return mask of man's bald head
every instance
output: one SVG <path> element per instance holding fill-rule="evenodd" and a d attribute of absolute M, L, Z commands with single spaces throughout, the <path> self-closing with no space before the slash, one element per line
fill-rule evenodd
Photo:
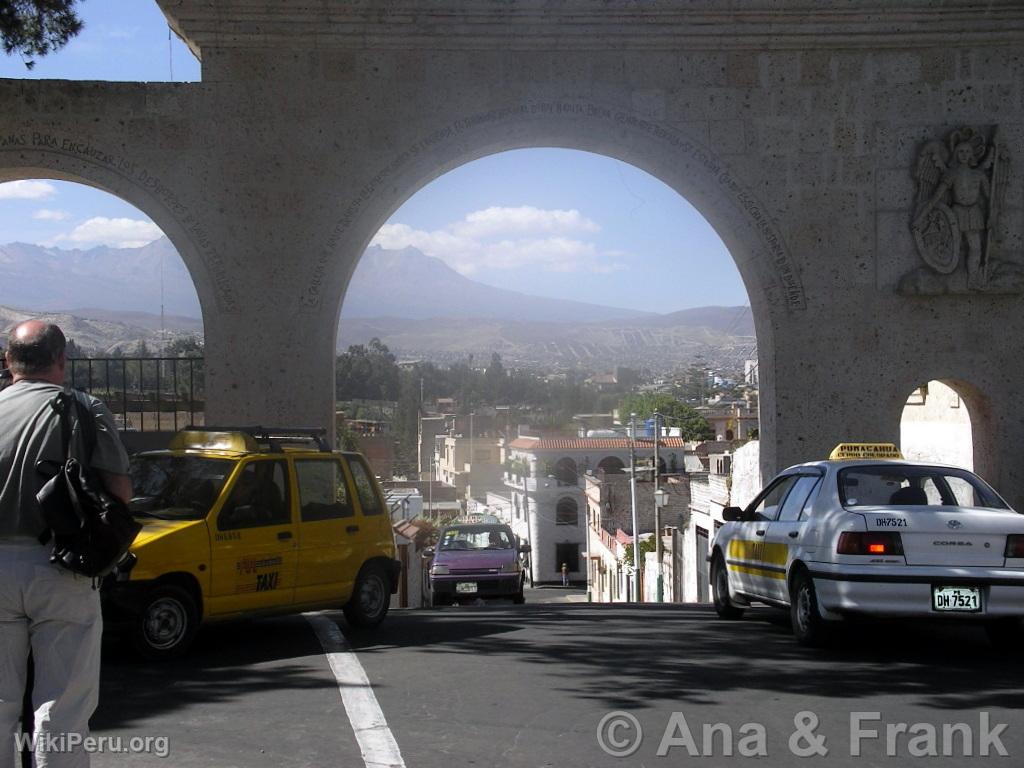
<path fill-rule="evenodd" d="M 50 380 L 60 384 L 63 380 L 64 368 L 65 336 L 58 326 L 36 320 L 30 320 L 17 325 L 9 334 L 6 356 L 8 365 L 16 381 L 23 378 L 36 378 Z"/>

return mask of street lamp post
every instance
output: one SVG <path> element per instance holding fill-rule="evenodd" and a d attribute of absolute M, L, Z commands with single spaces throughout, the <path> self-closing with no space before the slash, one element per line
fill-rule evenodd
<path fill-rule="evenodd" d="M 636 414 L 631 412 L 630 421 L 631 426 L 630 433 L 630 482 L 633 540 L 633 596 L 634 602 L 642 602 L 640 591 L 639 532 L 637 506 L 635 433 L 636 429 Z"/>
<path fill-rule="evenodd" d="M 655 506 L 655 532 L 656 554 L 656 602 L 662 603 L 664 599 L 663 586 L 663 545 L 661 533 L 662 527 L 661 511 L 667 494 L 659 488 L 659 482 L 660 473 L 659 458 L 660 426 L 660 413 L 654 411 L 654 464 L 653 471 Z"/>

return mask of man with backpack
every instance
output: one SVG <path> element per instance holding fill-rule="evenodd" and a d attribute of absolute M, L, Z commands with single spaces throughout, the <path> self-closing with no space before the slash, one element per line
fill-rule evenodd
<path fill-rule="evenodd" d="M 36 496 L 49 478 L 41 468 L 62 465 L 66 458 L 60 415 L 54 405 L 64 388 L 66 338 L 58 326 L 34 320 L 21 323 L 10 333 L 6 355 L 13 382 L 0 393 L 0 768 L 14 767 L 16 758 L 15 735 L 21 713 L 30 652 L 34 660 L 35 757 L 37 768 L 80 768 L 89 764 L 89 756 L 77 744 L 88 735 L 88 721 L 98 703 L 101 620 L 99 594 L 92 579 L 50 561 L 53 550 Z M 108 408 L 99 400 L 88 397 L 96 433 L 89 463 L 109 495 L 127 503 L 131 496 L 127 456 Z M 73 434 L 81 442 L 77 425 Z"/>

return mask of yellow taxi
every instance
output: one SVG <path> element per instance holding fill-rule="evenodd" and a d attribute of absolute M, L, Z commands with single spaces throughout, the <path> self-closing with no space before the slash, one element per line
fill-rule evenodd
<path fill-rule="evenodd" d="M 190 428 L 175 435 L 168 449 L 137 454 L 131 461 L 133 497 L 130 507 L 143 528 L 130 550 L 133 556 L 105 579 L 102 591 L 105 616 L 113 623 L 128 623 L 136 647 L 148 658 L 174 657 L 187 650 L 202 623 L 216 620 L 341 607 L 352 626 L 373 627 L 385 618 L 400 575 L 389 512 L 380 489 L 364 457 L 356 453 L 333 452 L 325 442 L 323 430 L 276 430 L 257 428 Z"/>
<path fill-rule="evenodd" d="M 721 617 L 736 620 L 753 601 L 789 610 L 795 638 L 805 645 L 823 645 L 843 620 L 867 617 L 975 622 L 984 626 L 996 647 L 1019 648 L 1024 634 L 1024 517 L 1012 509 L 984 480 L 966 469 L 904 460 L 893 444 L 851 443 L 838 445 L 829 460 L 796 465 L 778 474 L 746 508 L 726 507 L 708 559 L 715 607 Z"/>

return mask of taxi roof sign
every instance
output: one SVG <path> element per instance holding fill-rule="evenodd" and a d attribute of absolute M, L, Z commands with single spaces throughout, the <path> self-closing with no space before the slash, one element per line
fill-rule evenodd
<path fill-rule="evenodd" d="M 828 460 L 879 459 L 904 459 L 898 447 L 891 443 L 841 443 L 835 447 L 830 455 Z"/>
<path fill-rule="evenodd" d="M 212 450 L 242 453 L 255 452 L 259 450 L 258 444 L 252 436 L 242 431 L 217 431 L 201 429 L 185 429 L 177 433 L 171 440 L 169 446 L 170 450 Z"/>

